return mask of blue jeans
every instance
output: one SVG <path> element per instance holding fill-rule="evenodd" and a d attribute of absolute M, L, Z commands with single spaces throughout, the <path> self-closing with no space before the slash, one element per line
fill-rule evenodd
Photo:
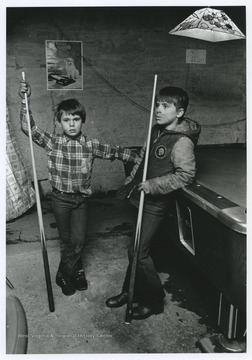
<path fill-rule="evenodd" d="M 61 273 L 72 277 L 76 271 L 83 268 L 82 259 L 82 253 L 87 231 L 88 199 L 79 193 L 73 194 L 62 193 L 57 190 L 53 190 L 52 195 L 52 206 L 57 225 L 62 247 L 61 259 L 58 270 Z"/>
<path fill-rule="evenodd" d="M 165 295 L 159 276 L 156 270 L 152 259 L 149 253 L 151 244 L 155 241 L 155 235 L 159 227 L 159 226 L 165 215 L 158 214 L 154 212 L 152 213 L 144 210 L 142 221 L 140 242 L 138 256 L 134 293 L 134 300 L 142 304 L 151 304 L 161 302 L 165 296 Z M 128 253 L 129 263 L 123 285 L 123 291 L 128 293 L 131 269 L 131 264 L 133 259 L 134 249 L 134 243 L 135 237 L 134 235 L 128 249 Z M 137 210 L 135 207 L 135 214 L 137 217 Z"/>

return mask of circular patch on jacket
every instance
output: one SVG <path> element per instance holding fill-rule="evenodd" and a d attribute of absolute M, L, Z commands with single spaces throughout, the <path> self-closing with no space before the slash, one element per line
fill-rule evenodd
<path fill-rule="evenodd" d="M 157 147 L 155 153 L 157 158 L 161 159 L 165 157 L 167 149 L 166 151 L 166 148 L 162 145 L 161 145 Z"/>

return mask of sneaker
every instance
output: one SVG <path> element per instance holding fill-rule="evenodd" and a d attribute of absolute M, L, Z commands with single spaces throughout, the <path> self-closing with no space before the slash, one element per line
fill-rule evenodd
<path fill-rule="evenodd" d="M 85 290 L 89 287 L 88 286 L 84 271 L 85 270 L 81 269 L 75 272 L 75 276 L 72 279 L 73 282 L 75 286 L 76 290 L 82 291 L 80 290 Z"/>
<path fill-rule="evenodd" d="M 69 296 L 74 294 L 76 290 L 74 284 L 70 281 L 69 277 L 65 276 L 64 277 L 61 273 L 57 273 L 56 278 L 56 283 L 60 288 L 61 286 L 62 291 L 64 295 Z"/>

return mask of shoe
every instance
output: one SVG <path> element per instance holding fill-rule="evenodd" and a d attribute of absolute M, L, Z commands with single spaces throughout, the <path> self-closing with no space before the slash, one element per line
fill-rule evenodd
<path fill-rule="evenodd" d="M 73 295 L 75 292 L 76 291 L 75 288 L 74 284 L 70 281 L 69 277 L 65 276 L 60 273 L 57 273 L 56 278 L 56 284 L 60 287 L 61 287 L 63 294 L 67 296 Z"/>
<path fill-rule="evenodd" d="M 145 319 L 151 316 L 151 315 L 156 314 L 156 315 L 161 313 L 165 310 L 164 309 L 163 303 L 155 303 L 157 304 L 145 305 L 140 305 L 132 309 L 132 319 L 138 320 Z"/>
<path fill-rule="evenodd" d="M 126 304 L 128 299 L 128 293 L 124 292 L 123 292 L 118 295 L 110 298 L 106 300 L 106 306 L 110 307 L 111 308 L 115 308 L 120 307 Z"/>
<path fill-rule="evenodd" d="M 76 289 L 80 291 L 85 290 L 89 287 L 88 286 L 84 271 L 85 270 L 81 269 L 77 271 L 76 271 L 75 275 L 72 279 L 73 282 Z"/>

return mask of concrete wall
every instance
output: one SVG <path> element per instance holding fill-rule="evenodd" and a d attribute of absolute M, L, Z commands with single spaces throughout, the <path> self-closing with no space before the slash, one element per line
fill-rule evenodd
<path fill-rule="evenodd" d="M 91 137 L 97 137 L 100 141 L 128 146 L 141 145 L 146 137 L 149 114 L 131 103 L 114 91 L 83 62 L 84 91 L 47 91 L 46 76 L 45 40 L 81 40 L 83 44 L 83 55 L 101 75 L 123 93 L 145 108 L 150 109 L 154 74 L 158 74 L 158 88 L 169 85 L 180 86 L 188 91 L 191 101 L 186 115 L 200 122 L 202 129 L 199 144 L 245 143 L 246 93 L 246 47 L 245 40 L 214 43 L 167 34 L 171 29 L 195 10 L 189 10 L 187 14 L 179 8 L 166 8 L 120 8 L 73 8 L 9 9 L 7 20 L 8 27 L 7 40 L 7 103 L 13 128 L 25 160 L 30 163 L 28 139 L 20 132 L 19 118 L 20 100 L 18 94 L 19 83 L 22 71 L 26 71 L 27 81 L 31 84 L 32 92 L 31 107 L 37 124 L 48 131 L 54 131 L 53 108 L 58 102 L 66 98 L 75 97 L 83 103 L 87 111 L 87 120 L 83 130 Z M 124 182 L 124 169 L 122 163 L 97 160 L 95 164 L 92 183 L 94 192 L 117 189 Z M 206 49 L 206 64 L 185 64 L 186 49 Z M 45 180 L 44 186 L 49 189 L 47 182 L 46 156 L 43 150 L 36 146 L 38 179 Z"/>

